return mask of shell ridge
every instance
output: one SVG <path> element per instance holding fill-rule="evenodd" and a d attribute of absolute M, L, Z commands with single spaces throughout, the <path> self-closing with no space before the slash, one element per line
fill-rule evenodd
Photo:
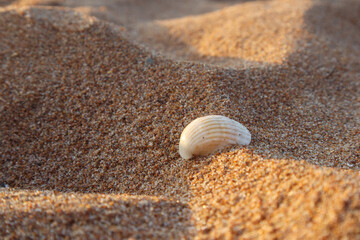
<path fill-rule="evenodd" d="M 247 134 L 243 132 L 238 131 L 237 132 L 235 128 L 233 132 L 232 130 L 234 129 L 230 129 L 221 130 L 213 129 L 213 131 L 204 131 L 203 134 L 199 134 L 192 138 L 191 139 L 189 143 L 190 146 L 203 139 L 205 140 L 206 139 L 214 137 L 221 137 L 226 139 L 231 138 L 237 139 L 236 140 L 237 142 L 242 143 L 241 139 L 244 138 L 248 139 Z"/>
<path fill-rule="evenodd" d="M 222 129 L 230 128 L 231 125 L 234 128 L 232 129 L 238 130 L 239 126 L 239 125 L 235 124 L 232 122 L 228 122 L 228 124 L 227 124 L 223 122 L 221 123 L 217 122 L 213 121 L 215 122 L 211 122 L 205 125 L 205 124 L 201 127 L 197 129 L 194 131 L 186 131 L 186 133 L 191 135 L 192 136 L 198 134 L 199 134 L 203 131 L 206 131 L 207 129 L 211 129 L 212 125 L 215 129 L 215 127 L 220 128 L 220 125 Z M 240 125 L 242 127 L 240 128 L 244 128 L 244 127 Z M 233 121 L 236 123 L 238 122 Z M 184 131 L 185 133 L 185 130 Z"/>

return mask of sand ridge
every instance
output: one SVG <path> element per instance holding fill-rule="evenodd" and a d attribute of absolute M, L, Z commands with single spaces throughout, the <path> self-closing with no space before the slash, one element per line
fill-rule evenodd
<path fill-rule="evenodd" d="M 207 65 L 208 59 L 187 59 L 195 62 L 182 62 L 183 56 L 172 55 L 173 60 L 167 59 L 178 46 L 168 42 L 170 55 L 164 55 L 148 42 L 137 45 L 142 38 L 141 25 L 156 27 L 152 21 L 140 23 L 118 19 L 111 24 L 65 7 L 67 1 L 54 1 L 47 7 L 22 7 L 35 2 L 18 1 L 0 11 L 0 67 L 0 138 L 0 178 L 2 185 L 1 235 L 14 239 L 27 235 L 33 238 L 55 237 L 88 238 L 94 237 L 113 238 L 231 238 L 264 239 L 285 238 L 358 238 L 359 212 L 359 91 L 359 62 L 356 55 L 359 50 L 356 13 L 359 6 L 354 0 L 343 3 L 328 3 L 324 1 L 297 3 L 303 7 L 301 14 L 292 16 L 297 25 L 296 39 L 289 38 L 291 49 L 281 61 L 244 67 L 242 58 L 232 58 L 240 63 L 229 68 Z M 242 123 L 253 133 L 253 141 L 248 148 L 237 147 L 226 149 L 212 156 L 183 160 L 177 153 L 178 140 L 182 130 L 191 120 L 208 114 L 223 114 Z M 240 3 L 206 15 L 207 21 L 215 20 L 223 14 L 232 18 L 230 11 L 240 12 L 257 5 L 264 7 L 270 5 L 291 9 L 292 1 L 273 1 Z M 186 37 L 190 28 L 181 27 L 181 21 L 192 23 L 195 28 L 204 27 L 203 16 L 186 18 L 182 15 L 180 20 L 171 20 L 172 27 L 180 27 Z M 236 30 L 224 26 L 224 38 L 232 44 L 230 33 Z M 284 30 L 282 24 L 274 22 L 273 32 Z M 350 36 L 337 45 L 339 35 Z M 214 57 L 213 64 L 228 60 Z M 270 7 L 267 12 L 272 14 L 278 8 Z M 267 19 L 266 10 L 258 20 Z M 247 53 L 250 60 L 258 55 Z M 52 233 L 40 226 L 50 226 Z M 210 42 L 217 34 L 207 36 Z M 79 208 L 79 215 L 71 213 Z M 132 10 L 136 5 L 126 5 Z M 263 46 L 271 47 L 271 41 Z M 258 28 L 254 33 L 261 35 Z M 336 24 L 329 24 L 336 18 Z"/>

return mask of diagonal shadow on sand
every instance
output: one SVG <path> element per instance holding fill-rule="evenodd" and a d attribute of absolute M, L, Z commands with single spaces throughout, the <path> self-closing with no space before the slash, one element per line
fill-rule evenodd
<path fill-rule="evenodd" d="M 55 239 L 70 237 L 70 238 L 105 239 L 126 239 L 130 238 L 143 239 L 153 238 L 162 239 L 185 239 L 189 237 L 191 233 L 190 210 L 186 204 L 159 198 L 144 196 L 133 197 L 124 195 L 98 194 L 63 193 L 51 191 L 8 191 L 0 189 L 0 196 L 4 199 L 8 199 L 1 202 L 0 219 L 1 223 L 13 223 L 2 225 L 0 232 L 0 236 L 11 238 L 15 236 L 18 238 L 28 238 L 31 231 L 31 238 L 41 239 L 45 236 L 50 236 Z M 31 220 L 36 218 L 36 222 Z M 16 199 L 16 202 L 10 201 Z"/>

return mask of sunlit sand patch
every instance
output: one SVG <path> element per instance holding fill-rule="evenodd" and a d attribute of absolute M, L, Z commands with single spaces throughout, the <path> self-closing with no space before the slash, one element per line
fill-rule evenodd
<path fill-rule="evenodd" d="M 173 56 L 180 57 L 191 60 L 205 60 L 206 62 L 221 63 L 221 61 L 232 59 L 232 63 L 236 65 L 245 65 L 244 61 L 253 63 L 280 64 L 294 51 L 297 41 L 300 37 L 298 33 L 303 28 L 303 14 L 313 5 L 308 1 L 297 1 L 291 2 L 277 1 L 261 2 L 255 1 L 240 4 L 207 14 L 192 16 L 176 19 L 158 21 L 145 25 L 139 25 L 140 34 L 145 43 L 164 52 L 170 52 Z"/>
<path fill-rule="evenodd" d="M 354 236 L 359 232 L 354 228 L 348 228 L 348 226 L 355 226 L 360 224 L 359 216 L 360 212 L 360 192 L 359 188 L 360 176 L 359 172 L 351 170 L 341 170 L 310 165 L 304 161 L 296 161 L 289 159 L 265 159 L 254 153 L 251 149 L 235 150 L 230 149 L 212 157 L 212 163 L 203 168 L 193 177 L 192 190 L 194 197 L 191 203 L 194 221 L 199 233 L 199 239 L 253 239 L 276 238 L 281 239 L 290 238 L 297 239 L 301 237 L 308 239 L 313 239 L 321 236 L 325 238 L 332 237 L 337 238 Z"/>

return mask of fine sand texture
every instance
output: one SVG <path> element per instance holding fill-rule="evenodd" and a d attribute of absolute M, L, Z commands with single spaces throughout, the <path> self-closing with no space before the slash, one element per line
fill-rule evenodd
<path fill-rule="evenodd" d="M 268 0 L 260 1 L 230 0 L 107 0 L 0 0 L 0 239 L 360 239 L 360 0 Z M 253 135 L 249 146 L 232 146 L 210 155 L 183 160 L 177 151 L 181 132 L 193 119 L 210 114 L 224 115 L 245 125 Z"/>

